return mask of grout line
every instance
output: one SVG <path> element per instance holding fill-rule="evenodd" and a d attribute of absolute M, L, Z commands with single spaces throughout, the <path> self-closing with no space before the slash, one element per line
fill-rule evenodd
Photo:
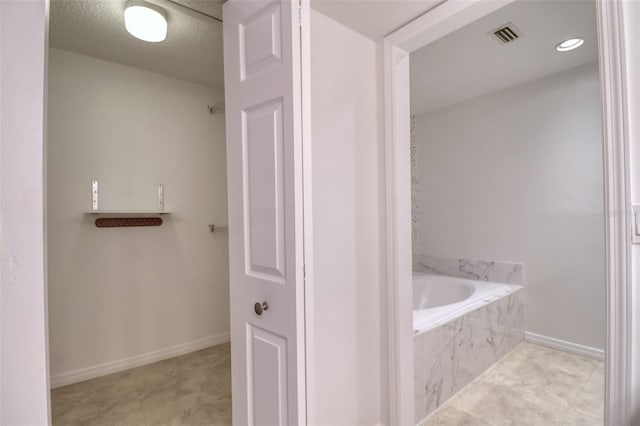
<path fill-rule="evenodd" d="M 417 425 L 422 425 L 431 417 L 440 410 L 453 403 L 455 399 L 470 388 L 476 383 L 489 376 L 493 371 L 495 369 L 515 351 L 525 341 L 523 341 L 500 358 L 477 377 L 457 392 L 451 396 L 442 404 L 421 421 Z M 475 415 L 463 409 L 457 408 L 455 409 L 494 426 L 494 423 L 490 422 Z"/>
<path fill-rule="evenodd" d="M 473 386 L 483 382 L 494 381 L 504 386 L 508 386 L 521 392 L 525 398 L 528 396 L 537 396 L 537 393 L 532 388 L 523 385 L 511 386 L 495 375 L 496 370 L 502 367 L 505 361 L 514 356 L 515 353 L 519 353 L 525 357 L 524 363 L 533 357 L 535 357 L 535 353 L 527 353 L 518 349 L 530 345 L 545 351 L 558 352 L 581 358 L 589 359 L 590 358 L 577 354 L 564 352 L 560 350 L 529 342 L 522 342 L 506 354 L 479 376 L 464 387 L 419 423 L 422 426 L 428 426 L 428 420 L 437 413 L 447 407 L 449 407 L 474 418 L 487 423 L 490 425 L 495 426 L 493 421 L 482 417 L 465 407 L 461 407 L 455 404 L 465 392 L 473 392 Z M 597 413 L 584 410 L 570 403 L 569 398 L 560 398 L 570 405 L 567 407 L 562 404 L 557 408 L 566 410 L 572 415 L 581 416 L 585 416 L 593 420 L 602 421 L 602 416 Z M 591 359 L 595 362 L 592 364 L 593 368 L 586 381 L 576 388 L 577 393 L 571 395 L 579 398 L 580 392 L 588 382 L 592 380 L 597 371 L 598 361 Z M 515 371 L 510 371 L 509 374 L 516 376 Z M 560 368 L 563 372 L 570 373 L 564 369 Z M 545 398 L 540 400 L 544 402 Z"/>

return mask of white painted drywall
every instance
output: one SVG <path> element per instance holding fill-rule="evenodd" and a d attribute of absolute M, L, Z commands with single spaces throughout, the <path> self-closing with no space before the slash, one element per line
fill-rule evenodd
<path fill-rule="evenodd" d="M 227 333 L 229 329 L 228 262 L 227 233 L 209 233 L 208 224 L 226 225 L 226 162 L 223 113 L 210 114 L 206 107 L 222 100 L 221 91 L 185 81 L 52 48 L 49 68 L 48 186 L 50 352 L 52 377 L 82 369 Z M 97 229 L 93 223 L 95 216 L 83 214 L 91 208 L 91 179 L 99 180 L 100 209 L 155 209 L 158 205 L 158 184 L 165 184 L 165 208 L 175 214 L 163 216 L 162 227 Z"/>
<path fill-rule="evenodd" d="M 49 421 L 46 301 L 46 292 L 44 276 L 44 243 L 43 164 L 44 130 L 45 62 L 47 39 L 47 9 L 45 0 L 21 1 L 4 1 L 0 2 L 0 268 L 0 424 L 13 426 L 46 425 Z"/>
<path fill-rule="evenodd" d="M 384 317 L 381 310 L 384 273 L 382 207 L 384 188 L 383 178 L 382 133 L 379 126 L 378 51 L 375 42 L 317 12 L 311 11 L 311 80 L 313 215 L 314 296 L 313 347 L 310 383 L 314 384 L 309 396 L 311 411 L 310 425 L 373 425 L 381 422 L 382 374 L 382 348 L 386 348 L 381 336 Z"/>
<path fill-rule="evenodd" d="M 368 1 L 323 0 L 311 0 L 312 8 L 324 15 L 373 40 L 380 41 L 387 35 L 440 4 L 440 0 L 413 1 L 415 0 Z"/>
<path fill-rule="evenodd" d="M 527 331 L 600 349 L 605 345 L 605 293 L 604 210 L 601 111 L 597 62 L 416 117 L 418 196 L 418 252 L 438 256 L 523 262 L 525 270 L 526 322 Z"/>

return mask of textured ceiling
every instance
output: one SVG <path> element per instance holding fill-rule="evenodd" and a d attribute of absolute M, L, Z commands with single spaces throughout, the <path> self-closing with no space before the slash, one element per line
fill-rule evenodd
<path fill-rule="evenodd" d="M 199 11 L 212 16 L 222 19 L 222 5 L 225 0 L 172 0 L 173 2 L 181 4 L 188 7 Z"/>
<path fill-rule="evenodd" d="M 159 43 L 149 43 L 136 39 L 125 31 L 123 12 L 126 0 L 51 0 L 50 41 L 51 46 L 139 68 L 222 89 L 224 85 L 223 64 L 222 23 L 207 23 L 184 14 L 165 8 L 169 25 L 167 39 Z M 222 18 L 221 2 L 216 0 L 173 0 L 176 2 L 216 17 Z"/>
<path fill-rule="evenodd" d="M 436 6 L 444 0 L 311 0 L 311 8 L 374 40 L 379 40 L 390 33 Z"/>
<path fill-rule="evenodd" d="M 541 1 L 519 0 L 412 53 L 411 58 L 411 104 L 413 113 L 421 113 L 440 108 L 586 64 L 597 60 L 596 1 L 584 0 L 569 0 Z M 522 37 L 504 46 L 487 33 L 510 21 L 522 32 Z M 569 52 L 559 53 L 554 49 L 557 43 L 575 36 L 584 37 L 584 46 Z"/>

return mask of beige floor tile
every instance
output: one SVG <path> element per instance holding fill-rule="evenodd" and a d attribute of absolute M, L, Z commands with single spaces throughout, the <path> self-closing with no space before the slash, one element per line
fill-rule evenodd
<path fill-rule="evenodd" d="M 180 426 L 231 426 L 231 386 L 229 345 L 227 344 L 108 376 L 52 390 L 52 409 L 54 426 L 73 426 L 77 425 L 104 426 L 110 425 L 131 426 L 171 425 Z M 455 425 L 492 426 L 506 425 L 531 426 L 573 425 L 590 426 L 602 425 L 604 394 L 604 363 L 525 343 L 520 345 L 490 370 L 467 387 L 423 422 L 421 426 Z"/>
<path fill-rule="evenodd" d="M 467 424 L 475 419 L 483 423 L 477 424 L 532 426 L 575 425 L 588 426 L 603 425 L 604 384 L 604 370 L 602 362 L 527 343 L 522 343 L 493 367 L 456 395 L 427 420 L 444 418 L 452 425 Z"/>
<path fill-rule="evenodd" d="M 549 426 L 573 424 L 574 419 L 579 424 L 587 424 L 592 422 L 591 418 L 579 412 L 569 412 L 570 407 L 567 407 L 544 394 L 534 394 L 522 389 L 505 385 L 499 382 L 488 379 L 474 384 L 451 403 L 451 407 L 475 416 L 493 425 Z"/>
<path fill-rule="evenodd" d="M 471 415 L 450 406 L 443 406 L 422 422 L 419 426 L 491 426 L 491 424 Z"/>
<path fill-rule="evenodd" d="M 52 414 L 54 426 L 73 426 L 77 425 L 98 426 L 117 425 L 126 426 L 179 425 L 213 425 L 220 426 L 231 425 L 231 397 L 230 344 L 225 344 L 171 359 L 72 385 L 54 389 L 52 393 Z"/>

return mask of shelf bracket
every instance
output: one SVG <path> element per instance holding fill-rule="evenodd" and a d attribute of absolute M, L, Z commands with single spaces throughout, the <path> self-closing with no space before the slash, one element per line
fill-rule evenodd
<path fill-rule="evenodd" d="M 96 211 L 97 209 L 98 211 L 98 181 L 93 179 L 92 184 L 92 210 Z"/>
<path fill-rule="evenodd" d="M 165 206 L 164 205 L 164 186 L 163 184 L 159 184 L 158 189 L 159 209 L 160 211 L 164 211 Z"/>

